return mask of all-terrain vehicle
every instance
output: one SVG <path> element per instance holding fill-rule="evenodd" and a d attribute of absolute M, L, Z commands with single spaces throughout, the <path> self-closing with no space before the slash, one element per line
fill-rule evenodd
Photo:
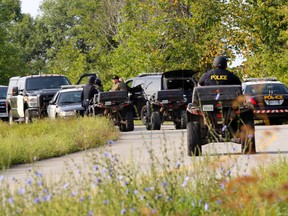
<path fill-rule="evenodd" d="M 203 145 L 213 142 L 232 142 L 240 144 L 243 154 L 252 154 L 256 153 L 255 140 L 255 135 L 253 115 L 253 110 L 249 106 L 245 104 L 245 99 L 242 93 L 242 89 L 240 85 L 220 85 L 218 86 L 211 86 L 195 87 L 193 91 L 192 103 L 188 105 L 187 112 L 187 139 L 188 155 L 191 156 L 193 155 L 198 156 L 202 154 L 202 145 Z"/>
<path fill-rule="evenodd" d="M 161 130 L 161 124 L 165 121 L 172 121 L 176 129 L 186 129 L 187 119 L 186 108 L 189 102 L 191 102 L 193 88 L 197 83 L 193 76 L 197 73 L 191 70 L 176 70 L 172 71 L 164 72 L 161 76 L 159 80 L 147 84 L 146 87 L 144 85 L 144 93 L 146 101 L 146 105 L 142 109 L 142 113 L 145 113 L 145 124 L 147 130 Z M 150 85 L 154 85 L 157 87 L 153 87 L 151 91 Z"/>
<path fill-rule="evenodd" d="M 133 131 L 134 129 L 134 122 L 132 108 L 132 104 L 128 97 L 127 92 L 128 91 L 111 91 L 107 92 L 100 92 L 96 95 L 94 97 L 93 102 L 91 106 L 91 111 L 92 109 L 93 116 L 102 115 L 103 115 L 113 120 L 114 124 L 115 125 L 119 127 L 120 131 L 124 132 L 125 131 Z"/>

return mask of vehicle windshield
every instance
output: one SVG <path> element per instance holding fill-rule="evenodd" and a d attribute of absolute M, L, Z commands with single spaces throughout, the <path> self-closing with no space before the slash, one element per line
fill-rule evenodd
<path fill-rule="evenodd" d="M 194 86 L 193 82 L 191 81 L 193 80 L 187 79 L 169 79 L 166 81 L 167 89 L 181 89 L 185 91 L 189 91 L 188 90 L 192 91 Z M 165 86 L 164 87 L 165 89 Z"/>
<path fill-rule="evenodd" d="M 62 85 L 68 85 L 70 84 L 67 78 L 62 76 L 48 76 L 46 77 L 32 77 L 28 79 L 27 80 L 26 87 L 27 91 L 45 89 L 60 89 Z"/>
<path fill-rule="evenodd" d="M 78 103 L 78 104 L 81 103 L 81 95 L 82 91 L 71 91 L 69 92 L 63 92 L 60 94 L 59 101 L 59 105 L 64 105 Z"/>
<path fill-rule="evenodd" d="M 288 94 L 288 90 L 286 86 L 283 84 L 276 84 L 264 83 L 266 84 L 261 84 L 249 85 L 246 87 L 245 94 L 251 95 L 266 94 Z"/>
<path fill-rule="evenodd" d="M 0 87 L 0 99 L 6 99 L 7 89 L 7 87 Z"/>

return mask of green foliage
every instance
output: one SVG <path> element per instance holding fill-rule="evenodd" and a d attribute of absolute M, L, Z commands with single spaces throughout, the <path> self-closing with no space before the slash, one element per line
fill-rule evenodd
<path fill-rule="evenodd" d="M 231 61 L 235 60 L 235 54 L 242 54 L 247 61 L 240 67 L 232 69 L 240 76 L 276 76 L 283 82 L 288 83 L 287 72 L 287 27 L 288 23 L 287 12 L 288 4 L 286 0 L 278 0 L 242 1 L 238 0 L 226 1 L 220 0 L 178 1 L 156 0 L 158 1 L 112 0 L 87 1 L 83 0 L 44 0 L 41 6 L 42 14 L 34 19 L 28 15 L 20 14 L 20 1 L 1 0 L 0 53 L 0 65 L 1 83 L 7 83 L 10 76 L 15 75 L 45 73 L 60 73 L 65 75 L 74 83 L 81 74 L 88 72 L 97 72 L 105 85 L 105 89 L 109 89 L 111 85 L 110 78 L 114 73 L 126 79 L 144 72 L 156 72 L 177 69 L 192 69 L 199 72 L 199 76 L 206 71 L 211 68 L 214 57 L 220 54 L 225 54 Z"/>
<path fill-rule="evenodd" d="M 16 125 L 10 126 L 5 123 L 1 123 L 0 140 L 1 138 L 0 153 L 0 168 L 8 167 L 15 164 L 28 163 L 38 160 L 64 155 L 73 152 L 99 146 L 106 144 L 108 140 L 112 140 L 117 138 L 118 132 L 115 128 L 112 122 L 111 122 L 105 118 L 79 118 L 75 119 L 69 119 L 50 121 L 52 120 L 40 120 L 28 125 Z"/>

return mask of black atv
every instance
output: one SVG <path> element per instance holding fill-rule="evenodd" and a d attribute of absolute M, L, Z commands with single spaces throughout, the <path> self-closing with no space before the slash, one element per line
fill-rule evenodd
<path fill-rule="evenodd" d="M 146 84 L 143 89 L 143 93 L 145 97 L 146 101 L 146 105 L 142 108 L 141 115 L 145 123 L 147 130 L 161 130 L 161 124 L 166 121 L 171 121 L 174 123 L 175 129 L 185 129 L 187 124 L 187 119 L 186 108 L 189 102 L 191 102 L 192 94 L 193 89 L 196 84 L 196 80 L 194 78 L 195 72 L 190 70 L 177 70 L 165 72 L 161 75 L 160 79 L 156 79 L 152 82 Z"/>
<path fill-rule="evenodd" d="M 253 110 L 245 104 L 245 100 L 242 91 L 242 87 L 239 85 L 220 85 L 218 86 L 211 86 L 195 87 L 193 91 L 192 103 L 188 105 L 187 112 L 187 138 L 188 156 L 199 156 L 202 152 L 202 145 L 203 145 L 213 142 L 232 142 L 240 144 L 243 154 L 256 154 L 255 137 L 255 132 L 253 114 Z"/>
<path fill-rule="evenodd" d="M 129 131 L 133 131 L 134 129 L 134 124 L 132 108 L 132 104 L 128 97 L 127 92 L 125 91 L 110 91 L 108 92 L 100 92 L 96 95 L 94 96 L 93 103 L 91 107 L 91 111 L 93 116 L 99 115 L 103 115 L 113 120 L 114 124 L 117 125 L 122 132 Z"/>
<path fill-rule="evenodd" d="M 147 130 L 161 130 L 161 124 L 165 121 L 173 121 L 176 129 L 185 129 L 186 127 L 187 117 L 185 109 L 186 109 L 187 101 L 182 90 L 164 90 L 156 92 L 155 96 L 150 97 L 147 101 L 146 108 L 147 108 L 145 122 Z"/>

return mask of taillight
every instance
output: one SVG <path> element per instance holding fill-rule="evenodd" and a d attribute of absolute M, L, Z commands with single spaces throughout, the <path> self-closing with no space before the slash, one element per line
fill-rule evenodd
<path fill-rule="evenodd" d="M 254 98 L 250 98 L 249 101 L 251 103 L 254 105 L 256 105 L 257 104 Z"/>

